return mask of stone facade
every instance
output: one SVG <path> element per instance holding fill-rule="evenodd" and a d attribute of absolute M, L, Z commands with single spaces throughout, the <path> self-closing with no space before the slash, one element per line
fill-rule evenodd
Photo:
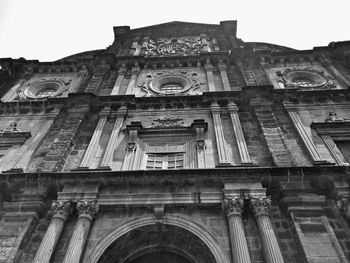
<path fill-rule="evenodd" d="M 223 21 L 218 25 L 174 22 L 130 30 L 127 26 L 114 28 L 115 41 L 107 49 L 85 52 L 51 62 L 5 58 L 0 59 L 0 262 L 38 262 L 137 263 L 141 262 L 200 263 L 302 263 L 344 263 L 350 261 L 350 194 L 349 190 L 350 136 L 350 101 L 348 89 L 350 84 L 350 42 L 335 42 L 323 47 L 300 51 L 272 44 L 243 41 L 236 36 L 237 21 Z"/>

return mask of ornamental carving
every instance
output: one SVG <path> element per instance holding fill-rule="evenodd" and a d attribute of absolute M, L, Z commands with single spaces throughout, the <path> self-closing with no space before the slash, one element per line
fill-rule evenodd
<path fill-rule="evenodd" d="M 203 47 L 202 41 L 201 41 L 200 37 L 189 37 L 185 38 L 165 38 L 159 39 L 155 41 L 154 40 L 150 40 L 147 45 L 145 52 L 146 56 L 179 56 L 194 55 L 199 54 Z"/>
<path fill-rule="evenodd" d="M 198 73 L 190 71 L 183 70 L 185 71 L 160 71 L 148 74 L 145 81 L 139 86 L 143 92 L 143 96 L 163 96 L 186 95 L 200 95 L 201 93 L 200 87 L 206 83 L 204 83 L 199 81 Z"/>
<path fill-rule="evenodd" d="M 267 214 L 271 208 L 271 201 L 270 197 L 264 197 L 256 198 L 252 197 L 251 199 L 250 197 L 250 203 L 252 210 L 256 216 L 259 215 L 263 214 Z"/>
<path fill-rule="evenodd" d="M 185 127 L 185 125 L 183 119 L 177 118 L 170 115 L 165 115 L 167 116 L 161 116 L 157 119 L 154 120 L 151 125 L 150 128 L 168 128 L 181 127 Z"/>
<path fill-rule="evenodd" d="M 97 200 L 95 200 L 90 202 L 86 201 L 78 201 L 77 205 L 77 209 L 79 216 L 87 216 L 92 218 L 97 214 L 99 207 L 97 204 Z"/>
<path fill-rule="evenodd" d="M 53 201 L 51 207 L 54 213 L 54 216 L 61 216 L 61 217 L 65 218 L 70 214 L 72 210 L 71 201 Z"/>
<path fill-rule="evenodd" d="M 241 215 L 244 206 L 244 202 L 243 198 L 229 198 L 225 197 L 224 204 L 226 216 L 227 214 L 228 216 L 234 214 Z"/>
<path fill-rule="evenodd" d="M 329 116 L 325 119 L 325 122 L 349 122 L 350 120 L 349 118 L 342 118 L 336 115 L 338 114 L 335 112 L 329 112 Z"/>
<path fill-rule="evenodd" d="M 297 68 L 295 69 L 288 69 L 283 72 L 278 72 L 276 73 L 279 78 L 278 83 L 281 88 L 312 89 L 327 89 L 336 88 L 334 80 L 329 77 L 324 75 L 324 73 L 313 69 L 301 69 Z"/>
<path fill-rule="evenodd" d="M 17 98 L 21 101 L 27 100 L 44 99 L 50 97 L 56 97 L 61 95 L 69 89 L 72 79 L 52 78 L 43 78 L 43 79 L 28 83 L 17 90 Z"/>
<path fill-rule="evenodd" d="M 18 133 L 21 131 L 18 128 L 18 123 L 16 122 L 11 122 L 9 126 L 5 128 L 5 130 L 0 129 L 0 133 Z"/>

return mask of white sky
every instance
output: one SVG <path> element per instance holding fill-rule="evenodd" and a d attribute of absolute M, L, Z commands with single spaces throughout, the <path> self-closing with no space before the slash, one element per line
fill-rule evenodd
<path fill-rule="evenodd" d="M 297 49 L 310 49 L 315 46 L 326 46 L 332 41 L 350 40 L 350 0 L 289 0 L 213 0 L 209 1 L 187 0 L 76 0 L 0 0 L 0 57 L 35 59 L 42 61 L 53 61 L 69 55 L 85 51 L 105 48 L 113 42 L 113 26 L 128 25 L 132 28 L 136 28 L 173 21 L 183 21 L 216 24 L 224 20 L 238 20 L 238 29 L 237 36 L 245 41 L 265 42 L 287 46 Z"/>

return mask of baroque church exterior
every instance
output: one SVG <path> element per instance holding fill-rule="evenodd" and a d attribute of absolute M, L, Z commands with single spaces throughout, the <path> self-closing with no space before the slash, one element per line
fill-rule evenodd
<path fill-rule="evenodd" d="M 0 262 L 69 263 L 148 263 L 152 262 L 187 263 L 342 263 L 350 261 L 350 169 L 350 98 L 348 90 L 350 83 L 350 42 L 332 42 L 328 46 L 299 51 L 273 44 L 244 41 L 236 37 L 237 21 L 222 21 L 219 25 L 174 22 L 135 29 L 126 26 L 114 27 L 114 41 L 108 48 L 80 53 L 52 62 L 5 58 L 0 59 Z"/>

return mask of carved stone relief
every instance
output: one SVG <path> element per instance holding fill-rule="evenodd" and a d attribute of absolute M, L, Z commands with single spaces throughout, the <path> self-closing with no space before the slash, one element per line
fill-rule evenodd
<path fill-rule="evenodd" d="M 191 71 L 184 70 L 182 71 L 160 71 L 148 74 L 145 81 L 139 86 L 143 92 L 143 96 L 162 96 L 185 95 L 200 95 L 201 91 L 200 86 L 206 84 L 199 81 L 198 73 Z"/>
<path fill-rule="evenodd" d="M 199 53 L 202 49 L 203 45 L 200 36 L 196 37 L 176 38 L 162 38 L 155 41 L 150 39 L 146 47 L 145 56 L 163 56 L 194 55 Z"/>
<path fill-rule="evenodd" d="M 170 115 L 164 115 L 166 116 L 161 116 L 153 121 L 150 128 L 168 128 L 181 127 L 185 127 L 183 119 L 174 117 Z"/>

